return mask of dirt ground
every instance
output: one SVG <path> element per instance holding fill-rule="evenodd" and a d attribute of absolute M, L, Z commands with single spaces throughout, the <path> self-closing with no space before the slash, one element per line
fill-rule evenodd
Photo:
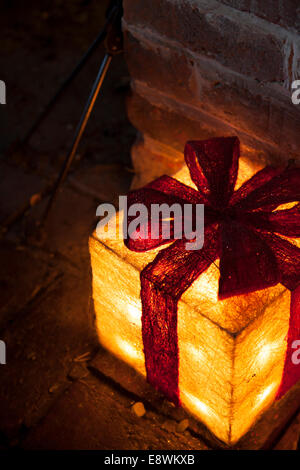
<path fill-rule="evenodd" d="M 126 115 L 126 97 L 129 92 L 129 77 L 123 55 L 114 59 L 68 178 L 45 225 L 43 238 L 37 236 L 36 228 L 47 202 L 46 195 L 36 205 L 37 198 L 54 180 L 72 140 L 75 128 L 105 50 L 100 47 L 27 145 L 20 145 L 32 123 L 87 49 L 102 27 L 107 1 L 93 0 L 27 0 L 6 0 L 1 3 L 0 28 L 0 79 L 5 81 L 7 89 L 7 104 L 0 107 L 0 336 L 7 346 L 7 365 L 0 365 L 0 449 L 14 448 L 37 449 L 209 449 L 221 446 L 200 423 L 196 422 L 183 411 L 174 408 L 155 392 L 132 370 L 101 349 L 96 336 L 91 295 L 91 279 L 88 238 L 96 224 L 96 208 L 102 201 L 116 201 L 118 195 L 128 192 L 133 173 L 130 160 L 130 149 L 136 134 Z M 290 395 L 290 408 L 296 411 L 276 432 L 276 421 L 281 422 L 285 410 L 279 408 L 257 427 L 239 444 L 241 448 L 296 448 L 299 434 L 296 395 Z M 140 401 L 144 403 L 146 414 L 139 419 L 132 410 L 132 405 Z M 183 419 L 189 419 L 189 427 L 183 431 L 179 425 Z"/>

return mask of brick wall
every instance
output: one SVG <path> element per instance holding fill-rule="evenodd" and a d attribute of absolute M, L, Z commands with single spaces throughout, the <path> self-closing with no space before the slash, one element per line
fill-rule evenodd
<path fill-rule="evenodd" d="M 163 173 L 171 174 L 182 165 L 184 144 L 187 140 L 226 135 L 238 135 L 242 143 L 243 154 L 254 161 L 277 162 L 294 158 L 300 161 L 300 107 L 291 103 L 291 83 L 300 77 L 300 4 L 299 0 L 170 0 L 124 0 L 124 27 L 126 56 L 132 80 L 133 92 L 128 104 L 129 117 L 140 133 L 132 152 L 132 158 L 138 174 L 133 185 L 137 186 Z"/>

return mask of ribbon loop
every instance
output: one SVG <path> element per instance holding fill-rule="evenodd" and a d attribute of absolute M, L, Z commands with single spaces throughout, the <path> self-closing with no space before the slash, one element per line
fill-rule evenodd
<path fill-rule="evenodd" d="M 186 143 L 185 150 L 185 157 L 186 163 L 190 171 L 191 178 L 205 199 L 206 204 L 216 207 L 226 207 L 232 195 L 237 178 L 238 164 L 240 153 L 239 141 L 237 137 L 229 137 L 225 138 L 217 138 L 204 141 L 191 141 Z"/>

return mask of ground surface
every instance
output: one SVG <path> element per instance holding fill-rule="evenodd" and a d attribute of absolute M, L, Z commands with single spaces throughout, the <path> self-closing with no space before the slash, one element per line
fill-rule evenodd
<path fill-rule="evenodd" d="M 24 147 L 11 146 L 18 139 L 22 139 L 37 115 L 98 33 L 103 21 L 106 2 L 88 0 L 12 1 L 3 2 L 0 18 L 1 39 L 0 43 L 1 77 L 7 84 L 7 105 L 1 106 L 0 206 L 0 223 L 2 227 L 0 246 L 0 339 L 5 341 L 7 348 L 7 366 L 0 365 L 0 448 L 59 449 L 206 449 L 219 446 L 202 425 L 174 408 L 151 390 L 139 376 L 99 347 L 94 327 L 88 237 L 95 226 L 97 205 L 104 201 L 114 201 L 128 190 L 132 176 L 130 168 L 130 148 L 136 132 L 126 118 L 125 100 L 128 89 L 128 74 L 122 57 L 116 58 L 106 80 L 103 92 L 90 122 L 68 180 L 46 224 L 42 239 L 36 235 L 36 224 L 45 206 L 46 196 L 39 204 L 27 207 L 31 197 L 45 189 L 53 180 L 68 147 L 104 50 L 98 51 L 28 145 Z M 286 408 L 282 407 L 271 413 L 239 445 L 243 448 L 296 448 L 299 432 L 297 394 L 290 394 L 288 406 L 293 413 L 284 419 Z M 139 419 L 132 411 L 132 405 L 140 401 L 144 403 L 146 415 Z M 184 432 L 179 424 L 189 418 L 188 427 Z"/>

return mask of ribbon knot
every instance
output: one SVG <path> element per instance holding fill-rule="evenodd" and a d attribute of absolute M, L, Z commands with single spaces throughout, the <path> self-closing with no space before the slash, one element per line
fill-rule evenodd
<path fill-rule="evenodd" d="M 180 204 L 181 208 L 186 204 L 204 204 L 205 214 L 204 247 L 198 250 L 186 250 L 186 237 L 176 240 L 174 222 L 171 220 L 171 236 L 165 237 L 162 219 L 155 221 L 155 232 L 160 235 L 153 240 L 148 222 L 143 227 L 139 227 L 140 232 L 146 233 L 146 237 L 131 237 L 124 241 L 129 250 L 144 252 L 173 241 L 171 245 L 161 250 L 153 261 L 141 272 L 142 324 L 145 359 L 148 381 L 175 403 L 179 405 L 178 375 L 177 304 L 181 296 L 202 273 L 216 260 L 220 259 L 219 299 L 263 289 L 280 283 L 292 292 L 290 328 L 288 346 L 296 333 L 300 335 L 300 310 L 298 298 L 300 279 L 300 249 L 286 238 L 300 238 L 300 168 L 274 168 L 269 166 L 258 172 L 235 191 L 240 151 L 239 139 L 234 137 L 187 142 L 185 149 L 185 160 L 197 190 L 187 186 L 168 176 L 163 176 L 143 188 L 129 193 L 128 204 L 141 203 L 150 209 L 152 204 Z M 279 392 L 280 396 L 300 378 L 300 371 L 288 364 L 286 359 L 283 381 Z M 293 207 L 280 211 L 280 206 L 288 203 L 296 203 Z"/>

